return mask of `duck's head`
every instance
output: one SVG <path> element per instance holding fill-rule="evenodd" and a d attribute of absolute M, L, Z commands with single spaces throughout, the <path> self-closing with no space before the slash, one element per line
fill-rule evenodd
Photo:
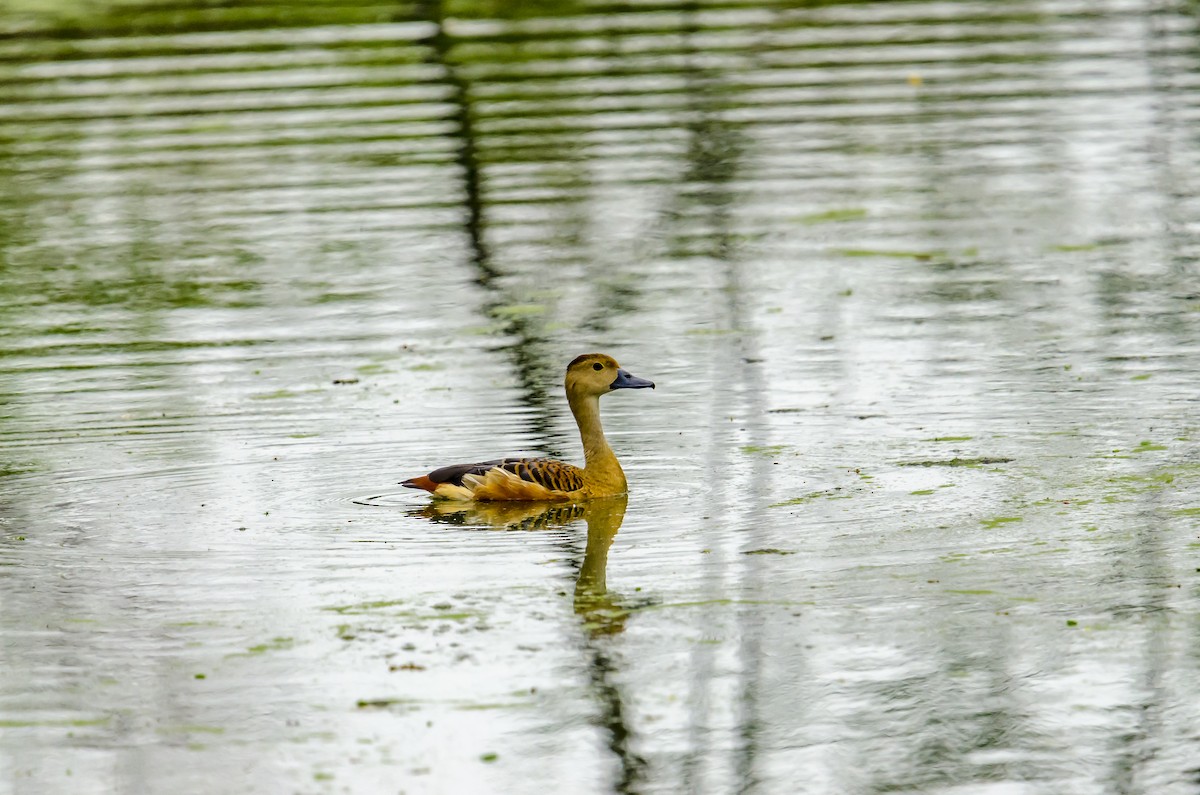
<path fill-rule="evenodd" d="M 616 389 L 629 388 L 654 388 L 655 384 L 651 381 L 633 376 L 619 366 L 615 359 L 605 354 L 593 353 L 576 357 L 568 366 L 566 376 L 566 388 L 568 395 L 581 397 L 588 396 L 600 396 Z"/>

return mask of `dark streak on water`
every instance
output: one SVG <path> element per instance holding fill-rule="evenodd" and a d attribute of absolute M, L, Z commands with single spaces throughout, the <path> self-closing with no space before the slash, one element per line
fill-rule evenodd
<path fill-rule="evenodd" d="M 1185 0 L 559 4 L 276 2 L 78 4 L 68 0 L 0 9 L 0 792 L 295 791 L 1196 793 L 1198 638 L 1200 283 L 1200 13 Z M 560 385 L 563 364 L 585 350 L 607 350 L 660 389 L 606 398 L 606 422 L 631 479 L 629 507 L 439 511 L 395 482 L 445 462 L 520 452 L 580 457 Z"/>

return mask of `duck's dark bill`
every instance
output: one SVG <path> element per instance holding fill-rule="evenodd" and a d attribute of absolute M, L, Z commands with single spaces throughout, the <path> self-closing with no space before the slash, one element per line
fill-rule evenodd
<path fill-rule="evenodd" d="M 617 377 L 610 385 L 610 389 L 631 388 L 655 388 L 654 382 L 634 376 L 623 369 L 618 369 L 618 373 Z"/>

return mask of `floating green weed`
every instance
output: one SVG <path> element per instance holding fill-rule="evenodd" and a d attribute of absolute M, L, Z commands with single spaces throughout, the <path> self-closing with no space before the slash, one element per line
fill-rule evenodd
<path fill-rule="evenodd" d="M 912 495 L 919 496 L 930 495 L 934 493 L 934 489 L 924 489 L 920 490 L 915 490 L 909 493 Z"/>
<path fill-rule="evenodd" d="M 945 256 L 946 252 L 942 250 L 912 251 L 908 250 L 888 250 L 853 248 L 839 248 L 832 250 L 837 254 L 847 257 L 871 257 L 904 258 L 919 260 L 927 260 Z"/>
<path fill-rule="evenodd" d="M 1023 517 L 996 517 L 994 518 L 981 520 L 981 524 L 988 529 L 993 529 L 1004 524 L 1019 522 L 1023 521 Z"/>
<path fill-rule="evenodd" d="M 748 555 L 767 555 L 771 554 L 776 555 L 790 555 L 796 553 L 792 550 L 784 550 L 776 548 L 763 548 L 759 549 L 745 551 L 741 554 Z"/>
<path fill-rule="evenodd" d="M 739 448 L 741 452 L 752 455 L 776 456 L 789 448 L 785 445 L 776 445 L 766 446 L 749 445 Z"/>
<path fill-rule="evenodd" d="M 1135 453 L 1139 453 L 1155 451 L 1164 451 L 1168 449 L 1167 446 L 1161 444 L 1157 444 L 1149 440 L 1142 440 L 1136 448 L 1131 449 L 1130 452 Z"/>
<path fill-rule="evenodd" d="M 1132 376 L 1130 379 L 1132 381 L 1144 381 L 1149 380 L 1153 375 L 1149 373 Z"/>
<path fill-rule="evenodd" d="M 112 718 L 104 717 L 103 718 L 83 719 L 41 720 L 26 720 L 0 719 L 0 728 L 23 728 L 46 727 L 82 728 L 107 725 Z"/>
<path fill-rule="evenodd" d="M 255 394 L 249 397 L 253 400 L 273 400 L 288 399 L 300 396 L 301 393 L 292 391 L 287 389 L 280 389 L 272 392 Z"/>
<path fill-rule="evenodd" d="M 378 294 L 376 291 L 348 291 L 344 292 L 330 292 L 321 294 L 310 299 L 311 303 L 319 305 L 346 302 L 363 302 L 370 301 L 376 298 Z"/>
<path fill-rule="evenodd" d="M 899 466 L 916 466 L 927 467 L 938 466 L 975 468 L 983 466 L 1007 463 L 1011 462 L 1015 459 L 1004 457 L 984 457 L 968 458 L 956 457 L 951 459 L 899 462 Z"/>
<path fill-rule="evenodd" d="M 357 614 L 379 609 L 397 606 L 403 604 L 403 600 L 381 600 L 362 602 L 348 605 L 332 606 L 321 608 L 326 611 L 342 614 Z"/>
<path fill-rule="evenodd" d="M 807 225 L 814 225 L 835 222 L 842 222 L 861 219 L 867 217 L 867 210 L 863 208 L 839 208 L 806 215 L 800 217 L 800 222 Z"/>
<path fill-rule="evenodd" d="M 495 307 L 490 310 L 490 314 L 494 317 L 501 318 L 512 318 L 533 316 L 545 314 L 549 309 L 545 304 L 535 303 L 527 303 L 525 304 L 515 304 Z"/>
<path fill-rule="evenodd" d="M 274 637 L 270 641 L 247 648 L 247 653 L 252 654 L 260 654 L 271 651 L 290 649 L 294 646 L 294 639 L 290 637 Z"/>
<path fill-rule="evenodd" d="M 385 709 L 395 706 L 402 706 L 411 707 L 416 706 L 417 702 L 412 699 L 396 697 L 398 698 L 357 699 L 356 706 L 360 709 L 376 709 L 381 708 Z"/>
<path fill-rule="evenodd" d="M 959 442 L 972 440 L 973 436 L 940 436 L 942 437 L 937 437 L 922 439 L 923 442 Z"/>
<path fill-rule="evenodd" d="M 505 333 L 508 330 L 504 324 L 494 324 L 485 326 L 474 326 L 466 327 L 461 330 L 463 334 L 471 336 L 493 336 Z"/>
<path fill-rule="evenodd" d="M 26 474 L 36 471 L 37 467 L 33 464 L 19 463 L 0 463 L 0 478 Z"/>
<path fill-rule="evenodd" d="M 853 496 L 852 494 L 841 494 L 839 489 L 816 491 L 780 502 L 769 505 L 770 508 L 781 507 L 804 504 L 820 498 L 837 499 L 847 499 Z"/>

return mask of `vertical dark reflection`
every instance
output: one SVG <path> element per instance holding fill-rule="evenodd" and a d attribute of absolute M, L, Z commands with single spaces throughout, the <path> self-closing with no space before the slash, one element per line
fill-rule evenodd
<path fill-rule="evenodd" d="M 631 748 L 634 736 L 625 715 L 623 691 L 617 681 L 624 667 L 620 659 L 616 641 L 629 614 L 608 591 L 606 580 L 608 552 L 622 523 L 628 499 L 622 496 L 590 503 L 584 511 L 588 529 L 587 547 L 577 574 L 574 605 L 576 614 L 582 619 L 586 634 L 583 649 L 588 665 L 588 672 L 593 694 L 600 709 L 595 722 L 607 735 L 609 750 L 618 763 L 618 774 L 613 786 L 615 792 L 627 795 L 638 792 L 638 785 L 644 780 L 647 762 Z"/>
<path fill-rule="evenodd" d="M 539 443 L 538 453 L 563 458 L 564 451 L 552 443 L 556 401 L 562 397 L 551 385 L 557 386 L 561 374 L 538 318 L 526 316 L 503 316 L 497 310 L 517 302 L 517 298 L 506 293 L 502 278 L 505 274 L 494 265 L 487 241 L 487 208 L 479 141 L 474 124 L 475 112 L 472 106 L 471 87 L 454 58 L 455 41 L 446 29 L 445 0 L 419 0 L 418 16 L 433 23 L 436 31 L 424 42 L 429 49 L 428 61 L 440 67 L 453 109 L 451 119 L 455 122 L 456 158 L 463 184 L 463 227 L 469 243 L 471 264 L 476 272 L 475 281 L 489 296 L 484 306 L 486 322 L 500 321 L 505 334 L 515 340 L 502 348 L 510 357 L 519 383 L 522 402 L 534 410 L 529 422 Z"/>
<path fill-rule="evenodd" d="M 1131 722 L 1114 733 L 1110 743 L 1111 750 L 1109 780 L 1115 793 L 1135 795 L 1148 778 L 1146 767 L 1167 749 L 1172 729 L 1164 705 L 1174 701 L 1167 682 L 1170 657 L 1170 617 L 1173 610 L 1166 596 L 1177 575 L 1172 569 L 1162 530 L 1168 524 L 1170 512 L 1164 505 L 1148 505 L 1143 525 L 1134 535 L 1127 547 L 1119 552 L 1118 577 L 1132 586 L 1127 590 L 1129 602 L 1110 608 L 1117 620 L 1137 623 L 1144 631 L 1138 692 L 1142 697 L 1130 699 Z M 1162 492 L 1151 492 L 1147 500 L 1152 503 L 1162 500 Z M 1176 774 L 1182 779 L 1187 771 L 1179 770 Z"/>
<path fill-rule="evenodd" d="M 521 302 L 521 296 L 505 283 L 507 274 L 495 264 L 487 242 L 487 204 L 480 142 L 475 129 L 471 86 L 453 57 L 454 40 L 446 30 L 443 0 L 422 0 L 421 15 L 435 24 L 435 32 L 428 42 L 431 60 L 440 67 L 449 90 L 458 139 L 457 157 L 463 181 L 464 207 L 464 230 L 469 240 L 477 284 L 489 294 L 485 303 L 486 321 L 501 323 L 504 334 L 515 341 L 500 348 L 508 355 L 519 379 L 522 404 L 533 409 L 530 423 L 541 453 L 564 458 L 564 452 L 554 442 L 554 421 L 563 404 L 561 384 L 565 362 L 556 361 L 557 347 L 551 344 L 541 316 L 503 313 L 502 308 Z M 617 793 L 635 793 L 644 775 L 646 762 L 631 750 L 633 734 L 626 720 L 623 695 L 618 680 L 622 668 L 614 640 L 623 628 L 627 613 L 613 603 L 605 588 L 607 552 L 624 516 L 624 498 L 589 506 L 587 548 L 578 572 L 575 606 L 588 632 L 582 651 L 598 713 L 596 723 L 606 733 L 608 748 L 619 766 L 614 788 Z M 606 329 L 614 314 L 602 310 L 585 325 L 591 332 Z M 626 292 L 613 292 L 621 310 L 632 304 Z M 569 559 L 575 559 L 569 537 L 558 541 Z"/>
<path fill-rule="evenodd" d="M 624 668 L 618 644 L 631 610 L 607 590 L 607 560 L 609 551 L 622 524 L 627 506 L 627 497 L 623 495 L 579 505 L 551 505 L 531 503 L 479 503 L 465 504 L 448 501 L 435 501 L 409 512 L 410 516 L 424 518 L 433 522 L 467 526 L 491 526 L 500 529 L 525 531 L 562 529 L 583 519 L 588 527 L 584 556 L 579 556 L 574 533 L 561 533 L 554 539 L 563 550 L 575 582 L 573 606 L 584 631 L 581 652 L 597 710 L 593 722 L 605 734 L 607 748 L 616 761 L 618 770 L 613 790 L 624 795 L 638 792 L 647 768 L 647 762 L 632 749 L 635 737 L 625 714 L 625 698 L 618 680 Z"/>
<path fill-rule="evenodd" d="M 1177 85 L 1180 67 L 1174 65 L 1180 57 L 1180 48 L 1170 40 L 1180 32 L 1179 22 L 1185 20 L 1190 24 L 1190 46 L 1184 50 L 1190 58 L 1192 70 L 1200 69 L 1200 2 L 1167 10 L 1158 6 L 1143 17 L 1145 44 L 1143 50 L 1155 101 L 1149 104 L 1155 121 L 1150 127 L 1148 146 L 1155 184 L 1161 205 L 1162 243 L 1167 261 L 1169 278 L 1180 293 L 1197 301 L 1196 286 L 1200 281 L 1200 244 L 1188 228 L 1192 216 L 1185 205 L 1194 195 L 1195 173 L 1188 165 L 1196 161 L 1195 145 L 1194 124 L 1187 119 L 1188 103 L 1195 93 Z M 1186 334 L 1186 329 L 1176 314 L 1168 319 L 1176 333 Z"/>
<path fill-rule="evenodd" d="M 449 101 L 453 108 L 451 119 L 456 123 L 457 135 L 456 161 L 461 171 L 465 214 L 464 227 L 470 246 L 472 264 L 478 272 L 477 282 L 487 288 L 499 274 L 492 265 L 485 237 L 484 198 L 476 134 L 473 123 L 473 110 L 470 103 L 469 85 L 452 59 L 454 42 L 447 30 L 444 0 L 419 0 L 416 7 L 417 17 L 433 22 L 435 32 L 424 42 L 429 49 L 428 61 L 439 67 L 445 84 L 449 90 Z"/>
<path fill-rule="evenodd" d="M 759 364 L 759 347 L 745 298 L 747 292 L 737 246 L 738 238 L 733 211 L 739 198 L 732 186 L 742 167 L 746 145 L 744 134 L 724 117 L 723 110 L 731 104 L 720 76 L 704 65 L 704 52 L 694 41 L 701 32 L 698 3 L 685 5 L 681 34 L 688 65 L 688 139 L 683 187 L 678 198 L 677 220 L 683 223 L 676 254 L 707 258 L 723 271 L 724 321 L 739 334 L 734 345 L 716 347 L 711 356 L 730 385 L 721 390 L 714 410 L 721 416 L 740 416 L 752 445 L 765 444 L 765 383 Z M 761 725 L 758 702 L 761 690 L 764 619 L 760 608 L 747 606 L 736 612 L 739 660 L 734 751 L 729 761 L 739 792 L 753 792 L 760 783 L 755 771 Z M 722 754 L 708 725 L 710 690 L 716 678 L 712 650 L 705 645 L 694 651 L 690 702 L 693 706 L 687 755 L 683 762 L 684 791 L 704 791 L 703 770 Z M 714 446 L 708 476 L 713 489 L 714 505 L 722 505 L 721 514 L 739 517 L 738 526 L 746 533 L 764 524 L 765 491 L 771 475 L 769 461 L 755 459 L 749 482 L 729 483 L 731 462 L 719 460 L 721 450 Z M 754 602 L 763 591 L 758 568 L 753 559 L 735 560 L 715 558 L 712 565 L 738 569 L 741 597 Z M 701 220 L 703 230 L 696 234 L 689 220 Z M 743 545 L 754 547 L 754 538 L 748 537 Z"/>

